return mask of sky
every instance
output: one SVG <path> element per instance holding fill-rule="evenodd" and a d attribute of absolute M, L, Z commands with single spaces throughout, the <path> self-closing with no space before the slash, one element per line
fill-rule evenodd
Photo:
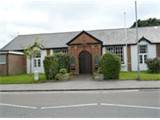
<path fill-rule="evenodd" d="M 126 27 L 130 27 L 135 20 L 135 13 L 134 4 L 135 0 L 1 0 L 0 3 L 0 49 L 18 35 L 24 34 L 45 33 L 61 32 L 72 31 L 89 30 L 102 29 L 108 29 L 121 28 L 125 27 L 124 22 L 124 12 L 126 12 Z M 146 19 L 152 17 L 160 18 L 160 0 L 137 0 L 138 19 Z"/>

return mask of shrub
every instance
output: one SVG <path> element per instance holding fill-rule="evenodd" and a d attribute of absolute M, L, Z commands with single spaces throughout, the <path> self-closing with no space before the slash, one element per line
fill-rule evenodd
<path fill-rule="evenodd" d="M 107 53 L 103 55 L 100 60 L 99 67 L 101 68 L 99 68 L 103 75 L 104 75 L 104 79 L 119 79 L 120 67 L 121 65 L 120 58 L 116 55 L 108 53 Z"/>
<path fill-rule="evenodd" d="M 151 59 L 148 59 L 146 62 L 148 68 L 148 72 L 153 73 L 160 73 L 160 58 L 155 58 Z"/>
<path fill-rule="evenodd" d="M 66 74 L 67 73 L 67 69 L 63 68 L 62 69 L 61 68 L 59 72 L 63 74 Z"/>
<path fill-rule="evenodd" d="M 60 69 L 64 68 L 66 68 L 66 70 L 63 69 L 62 72 L 66 72 L 66 74 L 69 69 L 69 65 L 70 59 L 68 55 L 64 53 L 54 53 L 53 56 L 49 56 L 45 57 L 44 64 L 44 68 L 46 77 L 48 80 L 52 80 L 55 79 L 56 74 L 58 73 Z"/>
<path fill-rule="evenodd" d="M 63 68 L 67 68 L 65 69 L 69 70 L 70 60 L 70 59 L 69 55 L 61 52 L 57 53 L 54 53 L 54 55 L 58 61 L 59 67 L 58 71 L 59 70 Z"/>
<path fill-rule="evenodd" d="M 56 74 L 55 79 L 58 80 L 68 80 L 70 78 L 70 74 L 66 72 L 68 71 L 64 68 L 63 68 L 58 71 L 60 72 Z"/>
<path fill-rule="evenodd" d="M 43 62 L 44 62 L 44 67 L 46 78 L 49 80 L 53 80 L 54 79 L 56 74 L 57 74 L 59 70 L 59 66 L 58 61 L 54 56 L 46 56 Z"/>

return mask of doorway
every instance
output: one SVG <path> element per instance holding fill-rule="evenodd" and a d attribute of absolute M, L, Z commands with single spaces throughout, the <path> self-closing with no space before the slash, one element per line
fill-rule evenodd
<path fill-rule="evenodd" d="M 87 74 L 92 73 L 92 56 L 89 52 L 85 51 L 82 51 L 79 56 L 79 73 L 82 74 Z"/>

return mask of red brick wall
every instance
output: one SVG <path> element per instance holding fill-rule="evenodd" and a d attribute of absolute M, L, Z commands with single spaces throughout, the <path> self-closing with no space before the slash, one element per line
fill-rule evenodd
<path fill-rule="evenodd" d="M 26 59 L 24 55 L 10 54 L 8 54 L 8 74 L 10 75 L 19 74 L 26 73 Z"/>
<path fill-rule="evenodd" d="M 0 64 L 0 75 L 7 75 L 7 65 L 5 64 Z"/>
<path fill-rule="evenodd" d="M 92 56 L 92 72 L 96 71 L 95 70 L 95 66 L 94 59 L 95 61 L 95 56 L 101 56 L 101 47 L 102 47 L 100 43 L 93 38 L 89 36 L 84 33 L 78 37 L 73 41 L 70 44 L 68 48 L 68 52 L 70 56 L 74 56 L 75 58 L 76 64 L 74 73 L 77 74 L 79 74 L 79 54 L 83 51 L 88 51 Z"/>
<path fill-rule="evenodd" d="M 160 57 L 160 44 L 156 44 L 156 53 L 157 57 Z"/>
<path fill-rule="evenodd" d="M 127 49 L 128 53 L 127 51 L 128 55 L 127 53 L 128 61 L 128 71 L 131 71 L 132 70 L 131 63 L 131 49 L 130 44 L 128 47 L 127 45 Z"/>

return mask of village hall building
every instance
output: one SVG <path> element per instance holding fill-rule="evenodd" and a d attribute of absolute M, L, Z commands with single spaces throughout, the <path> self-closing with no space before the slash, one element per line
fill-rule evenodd
<path fill-rule="evenodd" d="M 98 58 L 102 55 L 108 51 L 109 52 L 117 54 L 121 60 L 121 71 L 136 71 L 138 62 L 137 61 L 137 52 L 138 52 L 137 48 L 139 48 L 139 58 L 140 70 L 148 70 L 145 61 L 150 58 L 160 57 L 160 26 L 156 26 L 152 27 L 144 27 L 138 28 L 138 37 L 139 47 L 137 47 L 136 34 L 136 28 L 127 28 L 127 33 L 125 28 L 115 29 L 94 30 L 86 31 L 64 32 L 56 33 L 32 34 L 28 35 L 19 35 L 1 49 L 0 58 L 0 74 L 10 74 L 24 72 L 25 70 L 28 74 L 30 70 L 30 60 L 26 58 L 22 53 L 27 46 L 34 44 L 36 38 L 38 37 L 41 45 L 43 46 L 39 55 L 32 59 L 32 64 L 31 69 L 33 73 L 36 70 L 43 73 L 44 72 L 43 63 L 45 56 L 53 54 L 57 52 L 61 52 L 68 53 L 72 59 L 72 62 L 70 68 L 73 73 L 78 74 L 89 73 L 93 73 L 97 68 L 98 62 Z"/>

